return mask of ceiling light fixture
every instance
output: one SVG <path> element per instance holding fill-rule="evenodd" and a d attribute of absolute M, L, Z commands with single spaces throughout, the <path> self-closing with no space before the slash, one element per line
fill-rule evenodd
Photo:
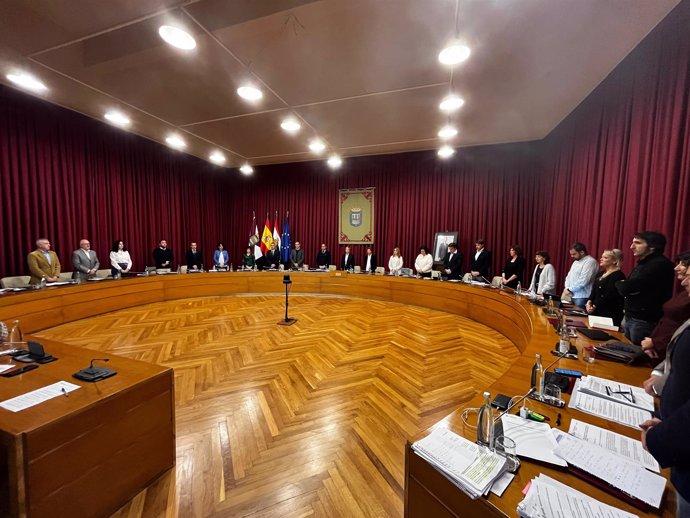
<path fill-rule="evenodd" d="M 448 145 L 443 145 L 438 151 L 438 156 L 444 159 L 451 157 L 455 152 L 453 148 Z"/>
<path fill-rule="evenodd" d="M 327 161 L 328 166 L 332 169 L 336 169 L 340 167 L 341 166 L 343 161 L 342 160 L 339 156 L 334 154 L 335 155 L 331 155 Z"/>
<path fill-rule="evenodd" d="M 301 125 L 297 119 L 293 117 L 286 117 L 281 123 L 281 128 L 287 132 L 292 134 L 297 133 L 301 129 Z"/>
<path fill-rule="evenodd" d="M 263 93 L 257 88 L 253 86 L 249 85 L 243 85 L 237 89 L 237 94 L 241 97 L 247 100 L 251 101 L 255 101 L 260 99 L 263 97 Z"/>
<path fill-rule="evenodd" d="M 214 151 L 209 157 L 210 160 L 214 163 L 218 165 L 222 165 L 226 162 L 226 158 L 224 154 L 219 151 Z"/>
<path fill-rule="evenodd" d="M 325 149 L 326 147 L 324 143 L 319 139 L 313 139 L 309 144 L 309 149 L 313 152 L 317 154 L 318 154 L 322 153 Z"/>
<path fill-rule="evenodd" d="M 454 137 L 458 134 L 458 130 L 454 127 L 449 125 L 445 125 L 438 133 L 438 137 L 439 137 L 444 140 L 446 140 L 450 139 Z"/>
<path fill-rule="evenodd" d="M 464 61 L 470 56 L 470 49 L 466 46 L 459 43 L 455 43 L 448 46 L 441 51 L 438 56 L 438 60 L 443 64 L 448 65 L 455 65 Z"/>
<path fill-rule="evenodd" d="M 186 146 L 186 144 L 182 138 L 177 135 L 171 135 L 166 138 L 166 142 L 172 147 L 178 149 L 184 149 Z"/>
<path fill-rule="evenodd" d="M 114 110 L 105 113 L 104 118 L 110 122 L 120 126 L 128 126 L 131 122 L 129 118 L 121 112 Z"/>
<path fill-rule="evenodd" d="M 193 50 L 196 46 L 196 41 L 189 33 L 180 28 L 168 25 L 162 25 L 158 30 L 160 37 L 167 43 L 177 48 L 184 50 Z"/>
<path fill-rule="evenodd" d="M 46 85 L 36 78 L 30 74 L 21 72 L 23 73 L 11 73 L 6 75 L 7 79 L 19 86 L 26 89 L 38 92 L 46 91 L 47 89 Z"/>
<path fill-rule="evenodd" d="M 445 112 L 449 113 L 454 111 L 460 108 L 465 104 L 464 100 L 456 95 L 452 94 L 443 99 L 439 105 L 439 109 Z"/>
<path fill-rule="evenodd" d="M 240 172 L 245 175 L 251 175 L 254 171 L 252 167 L 247 162 L 240 167 Z"/>

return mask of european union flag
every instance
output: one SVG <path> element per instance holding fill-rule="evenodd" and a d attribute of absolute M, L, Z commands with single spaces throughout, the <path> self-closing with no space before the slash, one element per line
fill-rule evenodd
<path fill-rule="evenodd" d="M 291 242 L 289 226 L 289 213 L 288 211 L 285 220 L 281 237 L 281 258 L 283 263 L 286 264 L 289 262 L 290 256 L 291 246 Z"/>

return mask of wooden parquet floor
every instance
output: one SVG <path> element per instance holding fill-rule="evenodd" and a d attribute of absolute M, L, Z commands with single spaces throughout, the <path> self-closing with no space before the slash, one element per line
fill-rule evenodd
<path fill-rule="evenodd" d="M 39 336 L 172 367 L 175 373 L 177 466 L 115 514 L 112 518 L 204 517 L 403 516 L 404 459 L 405 441 L 450 413 L 504 373 L 519 354 L 516 348 L 503 336 L 471 320 L 441 312 L 392 303 L 326 296 L 292 296 L 290 314 L 300 320 L 290 328 L 276 325 L 284 313 L 281 296 L 238 296 L 190 299 L 154 304 L 99 316 L 45 330 Z"/>

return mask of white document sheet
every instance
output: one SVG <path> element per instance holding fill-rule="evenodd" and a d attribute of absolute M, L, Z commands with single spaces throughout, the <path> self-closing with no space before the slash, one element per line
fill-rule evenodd
<path fill-rule="evenodd" d="M 530 421 L 514 415 L 507 414 L 501 417 L 503 427 L 504 435 L 508 437 L 514 441 L 516 445 L 516 454 L 521 457 L 526 457 L 561 466 L 568 466 L 565 461 L 553 453 L 558 444 L 551 431 L 551 427 L 546 423 L 542 423 L 534 421 Z"/>
<path fill-rule="evenodd" d="M 659 464 L 650 453 L 643 448 L 641 441 L 633 439 L 611 431 L 574 419 L 572 419 L 568 433 L 590 443 L 595 444 L 642 466 L 654 472 L 659 473 L 660 469 Z"/>
<path fill-rule="evenodd" d="M 626 405 L 600 397 L 586 394 L 579 390 L 579 379 L 576 383 L 568 406 L 592 415 L 598 416 L 608 420 L 620 423 L 635 429 L 639 431 L 639 425 L 652 417 L 651 412 L 634 407 Z"/>
<path fill-rule="evenodd" d="M 654 411 L 654 399 L 652 395 L 647 394 L 643 388 L 594 376 L 584 376 L 579 381 L 579 391 L 597 396 L 631 406 L 652 412 Z"/>
<path fill-rule="evenodd" d="M 567 486 L 541 473 L 539 476 L 532 480 L 530 487 L 525 498 L 517 507 L 518 515 L 523 518 L 569 518 L 573 517 L 584 518 L 636 518 L 637 515 L 612 507 Z"/>
<path fill-rule="evenodd" d="M 576 467 L 606 482 L 624 493 L 644 502 L 655 508 L 659 508 L 666 484 L 666 478 L 650 472 L 639 465 L 629 461 L 599 446 L 592 444 L 568 434 L 561 434 L 558 438 L 558 446 L 555 451 L 556 455 L 567 461 L 569 465 Z"/>
<path fill-rule="evenodd" d="M 39 404 L 56 397 L 65 397 L 65 394 L 81 388 L 80 386 L 65 381 L 61 381 L 51 385 L 26 393 L 11 399 L 0 402 L 1 407 L 13 412 L 17 412 Z"/>

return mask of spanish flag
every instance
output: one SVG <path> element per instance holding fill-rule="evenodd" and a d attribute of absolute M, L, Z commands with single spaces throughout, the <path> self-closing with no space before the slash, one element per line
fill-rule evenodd
<path fill-rule="evenodd" d="M 270 221 L 268 215 L 267 215 L 261 241 L 261 251 L 263 252 L 264 256 L 270 248 L 273 241 L 273 235 L 270 226 L 271 226 Z"/>

